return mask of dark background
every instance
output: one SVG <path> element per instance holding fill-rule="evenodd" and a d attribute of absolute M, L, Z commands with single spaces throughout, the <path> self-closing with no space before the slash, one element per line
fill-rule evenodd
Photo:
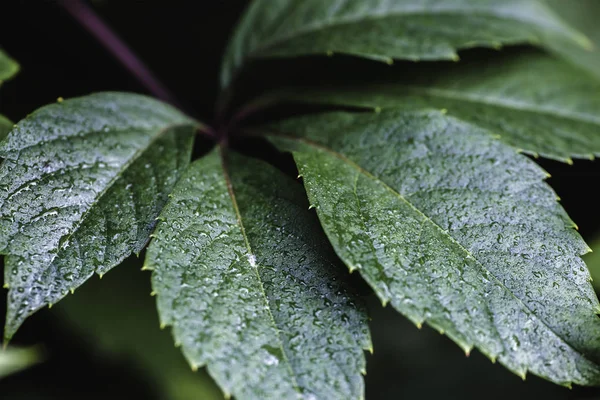
<path fill-rule="evenodd" d="M 120 350 L 97 348 L 98 336 L 119 336 L 127 340 L 126 323 L 110 314 L 110 310 L 124 313 L 135 321 L 144 312 L 155 319 L 152 300 L 148 297 L 131 301 L 130 292 L 149 293 L 149 276 L 132 272 L 139 270 L 139 261 L 133 259 L 120 271 L 114 270 L 101 282 L 91 282 L 78 293 L 51 310 L 41 311 L 27 322 L 14 340 L 16 344 L 41 343 L 45 346 L 48 362 L 0 381 L 0 399 L 101 398 L 153 399 L 159 396 L 157 385 L 145 372 L 142 350 L 128 351 L 135 347 L 124 342 Z M 503 398 L 600 399 L 600 391 L 582 388 L 565 389 L 530 376 L 526 382 L 497 365 L 493 365 L 475 350 L 468 359 L 452 341 L 428 328 L 419 330 L 390 309 L 384 309 L 365 292 L 373 319 L 372 326 L 375 354 L 368 356 L 367 399 L 424 398 L 478 398 L 484 396 Z M 22 65 L 18 78 L 4 84 L 0 92 L 0 111 L 13 120 L 19 120 L 38 107 L 62 97 L 66 98 L 106 90 L 148 93 L 113 57 L 52 0 L 2 0 L 0 4 L 0 45 Z M 106 0 L 93 2 L 95 9 L 137 53 L 176 95 L 186 112 L 208 123 L 213 121 L 221 56 L 230 33 L 247 2 L 243 0 L 149 1 Z M 585 238 L 592 241 L 600 224 L 595 185 L 599 182 L 600 164 L 588 161 L 577 161 L 574 166 L 538 160 L 553 176 L 549 182 L 555 189 Z M 245 95 L 250 95 L 269 83 L 274 74 L 284 80 L 312 79 L 311 60 L 301 66 L 295 62 L 279 62 L 253 68 L 253 85 Z M 71 298 L 95 304 L 107 321 L 99 326 L 85 322 L 74 322 L 74 316 L 83 319 L 93 317 L 90 312 L 79 311 Z M 364 62 L 349 58 L 332 60 L 316 60 L 314 64 L 334 71 L 341 65 L 358 65 Z M 265 152 L 253 143 L 244 143 L 245 151 L 263 157 Z M 102 299 L 107 296 L 122 298 L 124 303 L 111 309 Z M 145 329 L 129 336 L 142 342 L 154 335 Z M 156 341 L 147 348 L 147 355 L 161 352 Z M 472 52 L 464 57 L 476 57 L 478 53 Z M 3 292 L 0 308 L 5 308 Z M 207 380 L 201 371 L 197 378 Z M 171 367 L 165 360 L 164 369 Z"/>

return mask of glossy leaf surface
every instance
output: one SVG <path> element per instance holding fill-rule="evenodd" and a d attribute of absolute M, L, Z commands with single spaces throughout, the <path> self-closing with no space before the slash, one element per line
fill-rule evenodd
<path fill-rule="evenodd" d="M 529 154 L 570 162 L 572 157 L 590 159 L 600 154 L 600 83 L 570 64 L 539 52 L 520 52 L 482 60 L 456 64 L 426 65 L 390 73 L 385 78 L 377 77 L 377 82 L 368 82 L 352 85 L 336 85 L 284 90 L 275 95 L 280 98 L 310 103 L 364 107 L 378 110 L 387 108 L 410 109 L 419 109 L 431 107 L 447 110 L 449 114 L 484 128 L 494 135 L 499 135 L 502 141 Z"/>
<path fill-rule="evenodd" d="M 482 130 L 434 111 L 407 112 L 384 111 L 379 114 L 330 113 L 293 119 L 265 128 L 275 134 L 270 138 L 283 149 L 292 151 L 311 201 L 334 248 L 350 269 L 357 269 L 376 291 L 379 297 L 419 325 L 425 322 L 448 335 L 468 353 L 473 346 L 523 377 L 527 371 L 564 385 L 577 384 L 589 385 L 600 384 L 600 320 L 596 314 L 600 309 L 589 281 L 589 273 L 579 255 L 590 250 L 573 228 L 574 224 L 557 203 L 555 194 L 543 181 L 546 173 L 534 163 Z"/>
<path fill-rule="evenodd" d="M 171 107 L 147 97 L 126 94 L 100 93 L 43 107 L 17 124 L 0 147 L 0 157 L 4 159 L 0 167 L 0 251 L 5 255 L 5 285 L 9 290 L 5 338 L 10 338 L 25 318 L 43 306 L 54 303 L 79 286 L 94 273 L 104 274 L 132 253 L 137 253 L 144 247 L 155 224 L 155 220 L 180 173 L 189 164 L 195 123 Z"/>
<path fill-rule="evenodd" d="M 586 38 L 563 23 L 541 2 L 534 0 L 510 0 L 506 1 L 484 0 L 338 0 L 334 1 L 312 0 L 254 0 L 240 22 L 227 50 L 222 69 L 221 84 L 225 87 L 230 83 L 238 69 L 249 60 L 260 58 L 287 57 L 344 53 L 390 63 L 394 59 L 423 60 L 457 59 L 457 50 L 476 46 L 499 47 L 505 44 L 534 43 L 562 52 L 571 47 L 587 47 L 591 45 Z"/>
<path fill-rule="evenodd" d="M 365 315 L 344 279 L 345 272 L 335 265 L 335 257 L 314 216 L 309 211 L 302 187 L 267 164 L 230 153 L 225 162 L 215 151 L 191 165 L 175 188 L 170 202 L 166 205 L 147 253 L 146 267 L 154 271 L 152 280 L 162 324 L 172 326 L 174 339 L 194 368 L 205 365 L 227 396 L 231 394 L 240 399 L 360 399 L 364 391 L 361 373 L 366 370 L 363 349 L 371 347 Z"/>

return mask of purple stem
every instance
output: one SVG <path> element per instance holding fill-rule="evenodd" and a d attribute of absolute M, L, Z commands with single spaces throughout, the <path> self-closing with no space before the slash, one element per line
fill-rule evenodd
<path fill-rule="evenodd" d="M 119 61 L 129 70 L 148 91 L 156 97 L 175 106 L 181 108 L 174 96 L 159 80 L 141 60 L 137 56 L 87 4 L 82 0 L 59 0 L 59 4 L 90 33 Z"/>

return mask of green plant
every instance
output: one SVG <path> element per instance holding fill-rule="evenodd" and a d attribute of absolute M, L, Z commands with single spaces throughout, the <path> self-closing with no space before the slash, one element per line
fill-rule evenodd
<path fill-rule="evenodd" d="M 100 276 L 147 246 L 144 269 L 150 270 L 162 326 L 171 326 L 175 341 L 193 368 L 205 366 L 226 395 L 242 398 L 359 398 L 363 395 L 364 351 L 371 348 L 365 310 L 339 264 L 359 273 L 380 298 L 419 326 L 426 323 L 453 339 L 467 354 L 474 348 L 521 376 L 530 372 L 562 385 L 600 385 L 600 308 L 581 255 L 589 250 L 544 179 L 548 174 L 522 153 L 564 161 L 600 155 L 598 58 L 587 39 L 557 18 L 543 3 L 532 0 L 492 1 L 444 0 L 431 1 L 321 0 L 256 0 L 251 4 L 231 40 L 224 59 L 217 124 L 210 127 L 157 100 L 126 93 L 99 93 L 43 107 L 13 126 L 0 147 L 0 247 L 5 256 L 5 285 L 9 290 L 5 340 L 9 340 L 27 317 L 44 306 L 54 304 L 97 272 Z M 383 72 L 351 79 L 332 78 L 318 85 L 281 86 L 244 101 L 236 91 L 244 82 L 243 70 L 263 59 L 339 54 L 399 64 Z M 230 150 L 236 142 L 256 136 L 293 155 L 304 187 L 268 163 Z M 519 44 L 531 46 L 458 63 L 457 50 L 478 47 L 500 47 Z M 268 111 L 287 103 L 324 107 L 317 113 L 275 119 Z M 190 163 L 196 134 L 212 138 L 215 147 Z M 16 73 L 16 63 L 0 54 L 0 80 Z M 354 57 L 342 60 L 352 67 Z"/>

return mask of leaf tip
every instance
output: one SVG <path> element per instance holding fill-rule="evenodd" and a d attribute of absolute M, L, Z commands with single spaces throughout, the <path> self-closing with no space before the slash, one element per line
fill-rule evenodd
<path fill-rule="evenodd" d="M 387 65 L 391 66 L 394 65 L 394 59 L 390 58 L 387 58 L 385 61 Z"/>
<path fill-rule="evenodd" d="M 161 330 L 164 330 L 166 328 L 167 324 L 165 322 L 161 322 L 159 326 Z"/>
<path fill-rule="evenodd" d="M 9 289 L 9 284 L 8 283 L 4 283 L 3 286 L 4 289 Z"/>
<path fill-rule="evenodd" d="M 197 364 L 193 362 L 191 362 L 190 365 L 191 369 L 193 372 L 197 372 L 199 368 L 198 364 Z"/>
<path fill-rule="evenodd" d="M 455 62 L 459 62 L 460 60 L 460 56 L 458 54 L 454 53 L 451 56 L 451 60 Z"/>
<path fill-rule="evenodd" d="M 64 99 L 63 97 L 59 97 L 55 100 L 59 103 L 61 103 L 65 100 Z"/>
<path fill-rule="evenodd" d="M 527 375 L 527 371 L 526 370 L 518 372 L 518 374 L 524 382 L 526 379 Z"/>
<path fill-rule="evenodd" d="M 151 294 L 149 295 L 153 297 L 156 296 L 157 292 L 156 294 L 156 291 L 152 291 L 149 293 Z"/>
<path fill-rule="evenodd" d="M 325 56 L 332 57 L 334 54 L 335 53 L 331 50 L 327 50 L 325 54 L 327 55 Z"/>

